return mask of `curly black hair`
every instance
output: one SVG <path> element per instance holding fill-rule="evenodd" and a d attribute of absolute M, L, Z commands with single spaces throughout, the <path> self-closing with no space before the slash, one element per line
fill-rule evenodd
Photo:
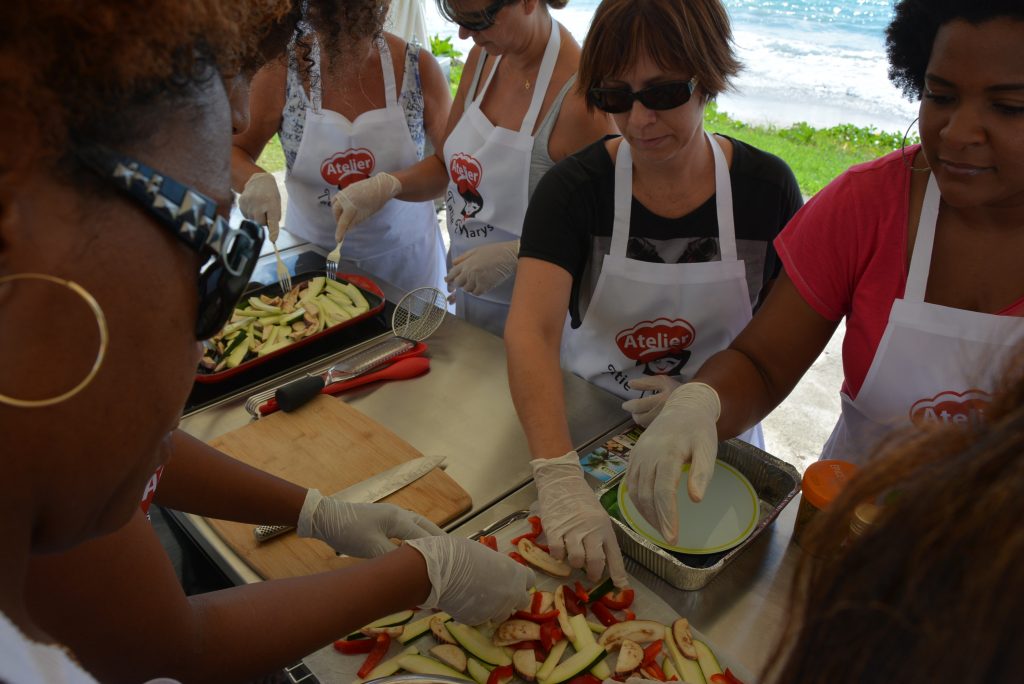
<path fill-rule="evenodd" d="M 903 0 L 895 6 L 894 17 L 886 31 L 886 43 L 889 62 L 889 79 L 911 100 L 920 100 L 924 86 L 924 77 L 936 36 L 942 26 L 954 20 L 962 20 L 975 25 L 999 18 L 1009 18 L 1024 21 L 1024 0 Z"/>

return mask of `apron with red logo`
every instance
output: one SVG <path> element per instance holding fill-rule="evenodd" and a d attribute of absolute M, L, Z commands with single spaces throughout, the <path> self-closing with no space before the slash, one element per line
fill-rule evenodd
<path fill-rule="evenodd" d="M 306 108 L 303 134 L 295 161 L 285 182 L 288 198 L 285 226 L 289 232 L 328 250 L 333 249 L 336 224 L 331 208 L 331 199 L 342 188 L 382 172 L 394 172 L 415 164 L 419 160 L 398 96 L 390 53 L 386 41 L 380 40 L 378 44 L 386 97 L 386 107 L 361 113 L 353 122 L 334 111 L 322 109 L 319 62 L 315 61 L 311 76 L 310 106 Z M 389 202 L 378 212 L 346 232 L 341 259 L 404 291 L 426 286 L 442 287 L 445 273 L 444 248 L 432 202 L 406 202 L 396 199 Z"/>
<path fill-rule="evenodd" d="M 744 264 L 737 256 L 730 177 L 727 161 L 715 138 L 705 131 L 714 156 L 717 216 L 721 261 L 675 264 L 645 262 L 627 257 L 632 197 L 632 164 L 629 144 L 623 139 L 616 154 L 613 234 L 609 254 L 604 257 L 598 282 L 581 326 L 574 330 L 565 325 L 561 351 L 562 367 L 626 400 L 641 397 L 643 392 L 631 388 L 629 382 L 649 375 L 668 374 L 681 383 L 687 382 L 710 356 L 726 348 L 753 317 Z M 760 424 L 739 437 L 759 448 L 764 448 Z"/>
<path fill-rule="evenodd" d="M 140 507 L 143 513 L 148 516 L 150 507 L 155 496 L 159 482 L 164 471 L 165 466 L 160 466 L 155 471 L 147 483 L 141 498 Z"/>
<path fill-rule="evenodd" d="M 820 457 L 863 463 L 889 431 L 913 424 L 942 423 L 963 424 L 984 419 L 991 392 L 998 383 L 1005 364 L 1014 350 L 1024 339 L 1024 318 L 975 312 L 924 302 L 930 267 L 941 194 L 935 179 L 931 176 L 926 190 L 903 298 L 894 301 L 883 335 L 856 400 L 843 394 L 841 415 Z"/>
<path fill-rule="evenodd" d="M 481 110 L 481 104 L 501 61 L 499 55 L 487 80 L 476 98 L 468 103 L 462 116 L 446 140 L 444 154 L 449 176 L 446 205 L 452 259 L 482 245 L 516 240 L 520 237 L 529 197 L 528 187 L 531 157 L 534 141 L 533 130 L 552 76 L 560 47 L 560 25 L 552 19 L 550 35 L 537 76 L 530 106 L 518 131 L 494 126 Z M 458 316 L 499 336 L 503 335 L 515 278 L 510 278 L 490 291 L 478 296 L 471 295 L 460 289 L 456 291 L 456 312 Z"/>

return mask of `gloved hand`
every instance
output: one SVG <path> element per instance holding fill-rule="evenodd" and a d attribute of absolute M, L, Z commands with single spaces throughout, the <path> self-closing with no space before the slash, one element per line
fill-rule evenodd
<path fill-rule="evenodd" d="M 531 598 L 528 590 L 537 583 L 534 572 L 502 553 L 497 553 L 481 543 L 464 538 L 446 535 L 419 538 L 405 542 L 424 556 L 432 589 L 426 601 L 420 605 L 424 608 L 440 608 L 449 613 L 458 621 L 471 625 L 477 625 L 490 620 L 502 621 L 516 610 L 528 608 Z"/>
<path fill-rule="evenodd" d="M 680 383 L 665 375 L 655 375 L 629 381 L 630 388 L 645 391 L 657 391 L 653 395 L 629 400 L 622 403 L 622 408 L 632 414 L 633 421 L 642 426 L 647 427 L 657 417 L 672 391 L 679 387 Z"/>
<path fill-rule="evenodd" d="M 678 539 L 678 514 L 676 496 L 684 464 L 691 463 L 687 484 L 689 496 L 695 502 L 701 501 L 713 474 L 718 444 L 717 426 L 721 405 L 717 392 L 707 384 L 690 382 L 682 385 L 672 392 L 664 404 L 659 415 L 641 435 L 631 452 L 626 478 L 629 495 L 643 517 L 660 529 L 665 539 L 672 544 Z"/>
<path fill-rule="evenodd" d="M 609 574 L 615 586 L 621 588 L 629 585 L 624 564 L 611 521 L 607 513 L 601 506 L 594 492 L 585 480 L 577 452 L 571 451 L 561 457 L 550 459 L 536 459 L 531 461 L 538 494 L 540 514 L 551 554 L 559 560 L 566 559 L 570 566 L 577 568 L 585 567 L 589 579 L 595 582 L 601 578 L 606 561 Z"/>
<path fill-rule="evenodd" d="M 252 175 L 246 183 L 243 190 L 238 199 L 238 208 L 246 218 L 268 227 L 270 241 L 276 243 L 278 237 L 281 218 L 281 199 L 276 180 L 272 174 L 264 172 L 259 172 Z"/>
<path fill-rule="evenodd" d="M 337 223 L 335 237 L 336 242 L 341 242 L 345 234 L 351 227 L 376 213 L 389 201 L 402 192 L 402 185 L 396 177 L 385 171 L 370 178 L 353 183 L 336 194 L 331 203 L 333 215 Z"/>
<path fill-rule="evenodd" d="M 486 244 L 469 250 L 452 261 L 452 267 L 445 279 L 450 293 L 456 288 L 460 288 L 473 295 L 479 296 L 491 290 L 515 274 L 518 261 L 519 239 L 505 242 Z"/>
<path fill-rule="evenodd" d="M 390 504 L 351 503 L 330 497 L 324 497 L 317 489 L 309 489 L 297 523 L 297 532 L 300 537 L 312 537 L 325 542 L 341 553 L 362 558 L 372 558 L 396 549 L 391 537 L 404 540 L 444 534 L 443 530 L 422 516 Z"/>

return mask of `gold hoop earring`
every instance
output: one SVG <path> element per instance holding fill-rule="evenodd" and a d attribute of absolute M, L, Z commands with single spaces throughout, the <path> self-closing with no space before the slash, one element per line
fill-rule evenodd
<path fill-rule="evenodd" d="M 90 293 L 77 283 L 46 274 L 36 273 L 25 273 L 15 274 L 0 277 L 0 285 L 17 280 L 37 280 L 49 282 L 63 286 L 71 290 L 85 301 L 93 313 L 96 321 L 100 336 L 99 349 L 95 360 L 88 374 L 78 385 L 59 395 L 50 398 L 34 400 L 20 399 L 0 394 L 0 404 L 23 408 L 36 408 L 54 405 L 63 402 L 78 394 L 90 384 L 98 372 L 106 354 L 109 340 L 109 334 L 104 314 L 98 302 Z"/>
<path fill-rule="evenodd" d="M 912 172 L 921 172 L 925 173 L 930 172 L 930 165 L 923 168 L 914 168 L 912 162 L 908 162 L 905 149 L 908 135 L 911 129 L 919 120 L 917 116 L 908 126 L 903 135 L 900 149 L 902 162 L 905 167 Z"/>

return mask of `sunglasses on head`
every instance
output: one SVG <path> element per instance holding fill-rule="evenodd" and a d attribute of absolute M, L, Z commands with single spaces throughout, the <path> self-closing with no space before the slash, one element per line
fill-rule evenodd
<path fill-rule="evenodd" d="M 213 336 L 227 323 L 249 280 L 258 259 L 263 239 L 263 229 L 253 221 L 243 220 L 238 228 L 231 227 L 227 219 L 217 214 L 218 203 L 202 193 L 178 182 L 133 159 L 96 146 L 92 146 L 77 155 L 86 166 L 114 185 L 135 202 L 163 227 L 203 258 L 198 275 L 199 306 L 195 332 L 197 339 L 203 340 Z"/>
<path fill-rule="evenodd" d="M 625 113 L 631 110 L 635 101 L 639 101 L 647 109 L 658 111 L 668 110 L 681 106 L 689 101 L 696 86 L 697 81 L 695 76 L 688 81 L 677 81 L 650 86 L 634 92 L 627 87 L 619 88 L 593 88 L 588 92 L 591 103 L 600 110 L 613 114 Z"/>
<path fill-rule="evenodd" d="M 495 24 L 498 12 L 506 6 L 513 4 L 519 0 L 496 0 L 482 10 L 463 14 L 455 11 L 445 2 L 440 3 L 441 14 L 447 19 L 457 24 L 466 30 L 475 32 L 487 30 Z"/>

